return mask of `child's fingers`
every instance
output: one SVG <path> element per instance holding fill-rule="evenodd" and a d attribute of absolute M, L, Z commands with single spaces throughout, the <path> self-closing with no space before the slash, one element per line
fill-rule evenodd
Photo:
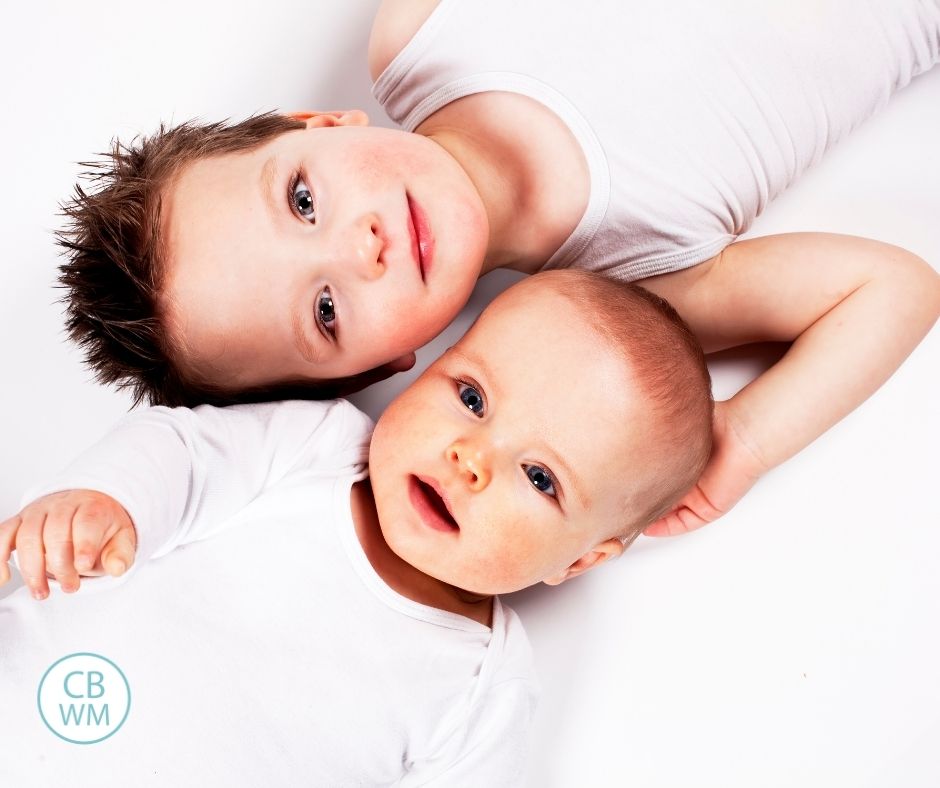
<path fill-rule="evenodd" d="M 52 574 L 59 582 L 64 592 L 71 593 L 79 589 L 79 574 L 75 571 L 71 529 L 75 508 L 73 505 L 53 505 L 48 510 L 42 533 L 42 539 L 45 551 L 45 567 L 47 572 Z"/>
<path fill-rule="evenodd" d="M 0 523 L 0 585 L 6 582 L 10 579 L 10 571 L 8 565 L 13 549 L 16 534 L 21 524 L 21 516 L 15 515 Z"/>
<path fill-rule="evenodd" d="M 75 561 L 75 569 L 79 572 L 88 572 L 95 566 L 103 545 L 119 525 L 114 519 L 112 510 L 97 503 L 80 505 L 72 519 L 72 539 Z"/>
<path fill-rule="evenodd" d="M 121 576 L 130 567 L 134 560 L 136 549 L 136 533 L 133 527 L 127 527 L 122 529 L 110 539 L 102 551 L 102 566 L 107 573 L 115 577 Z"/>
<path fill-rule="evenodd" d="M 48 585 L 46 580 L 44 551 L 42 532 L 46 517 L 46 509 L 39 507 L 27 507 L 21 514 L 22 521 L 16 533 L 15 541 L 20 569 L 26 586 L 37 600 L 44 599 L 48 594 Z"/>
<path fill-rule="evenodd" d="M 16 515 L 0 523 L 0 585 L 5 584 L 11 577 L 10 570 L 8 565 L 11 555 L 16 534 L 21 522 L 20 515 Z"/>
<path fill-rule="evenodd" d="M 687 506 L 681 506 L 649 526 L 643 532 L 646 536 L 659 537 L 666 537 L 686 534 L 707 524 L 709 522 L 700 517 L 697 513 Z"/>

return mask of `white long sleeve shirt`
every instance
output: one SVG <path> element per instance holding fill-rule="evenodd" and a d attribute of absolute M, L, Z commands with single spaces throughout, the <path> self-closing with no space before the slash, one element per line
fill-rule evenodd
<path fill-rule="evenodd" d="M 125 577 L 84 580 L 78 594 L 64 595 L 53 580 L 50 599 L 36 603 L 23 587 L 0 602 L 0 785 L 9 786 L 323 786 L 512 786 L 522 782 L 528 730 L 537 692 L 528 640 L 516 615 L 495 599 L 492 629 L 460 615 L 419 604 L 393 591 L 373 569 L 357 538 L 350 510 L 350 485 L 364 476 L 371 422 L 348 402 L 279 403 L 194 410 L 155 408 L 132 414 L 60 476 L 30 493 L 29 499 L 60 489 L 90 488 L 107 492 L 129 510 L 139 533 L 138 559 Z M 106 656 L 124 672 L 132 699 L 125 723 L 108 738 L 95 744 L 77 745 L 55 735 L 38 714 L 37 689 L 45 671 L 57 660 L 80 651 Z"/>

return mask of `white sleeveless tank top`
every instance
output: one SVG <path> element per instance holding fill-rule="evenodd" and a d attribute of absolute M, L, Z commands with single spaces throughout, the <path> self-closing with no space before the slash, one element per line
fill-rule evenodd
<path fill-rule="evenodd" d="M 435 111 L 460 97 L 485 91 L 512 91 L 542 102 L 565 122 L 583 149 L 592 184 L 587 208 L 575 231 L 546 263 L 545 268 L 580 266 L 631 280 L 685 268 L 710 258 L 744 232 L 767 203 L 831 146 L 887 102 L 892 93 L 940 60 L 940 0 L 669 0 L 663 4 L 633 0 L 443 0 L 374 84 L 373 93 L 392 119 L 410 132 Z"/>

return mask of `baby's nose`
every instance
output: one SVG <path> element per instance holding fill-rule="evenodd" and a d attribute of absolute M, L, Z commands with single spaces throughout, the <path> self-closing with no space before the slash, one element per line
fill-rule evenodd
<path fill-rule="evenodd" d="M 485 453 L 478 446 L 474 446 L 467 443 L 457 441 L 447 448 L 447 459 L 457 466 L 459 475 L 467 483 L 471 490 L 478 491 L 485 489 L 491 479 L 490 465 Z"/>

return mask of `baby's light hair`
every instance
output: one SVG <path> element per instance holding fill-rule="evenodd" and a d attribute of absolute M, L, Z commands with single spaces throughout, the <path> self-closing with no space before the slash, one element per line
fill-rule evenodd
<path fill-rule="evenodd" d="M 591 322 L 599 336 L 622 354 L 649 405 L 649 413 L 656 427 L 656 445 L 654 449 L 661 472 L 633 499 L 622 523 L 612 524 L 610 536 L 618 537 L 626 547 L 644 528 L 669 511 L 697 481 L 711 454 L 713 403 L 710 376 L 701 346 L 687 325 L 667 301 L 638 285 L 579 270 L 552 271 L 547 281 L 580 310 L 591 313 Z"/>

